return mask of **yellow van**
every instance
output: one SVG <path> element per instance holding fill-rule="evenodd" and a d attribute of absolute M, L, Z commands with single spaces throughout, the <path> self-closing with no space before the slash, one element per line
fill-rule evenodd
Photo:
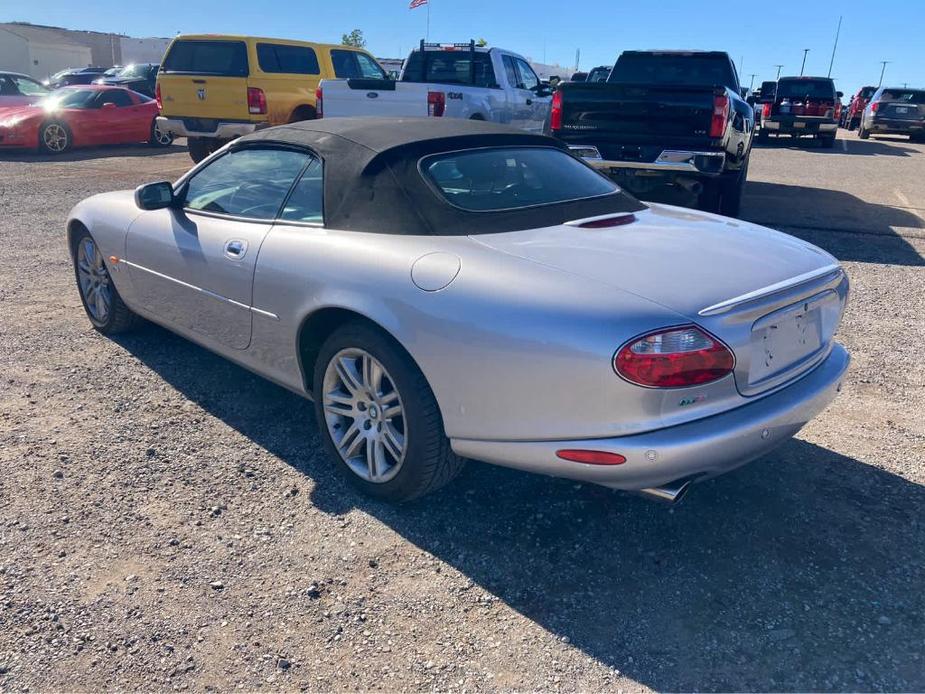
<path fill-rule="evenodd" d="M 386 73 L 370 54 L 354 47 L 280 39 L 222 35 L 179 35 L 169 45 L 157 77 L 156 96 L 161 115 L 157 118 L 160 131 L 187 138 L 190 155 L 194 162 L 200 161 L 227 141 L 257 129 L 316 117 L 316 90 L 321 79 L 337 78 L 387 78 Z"/>

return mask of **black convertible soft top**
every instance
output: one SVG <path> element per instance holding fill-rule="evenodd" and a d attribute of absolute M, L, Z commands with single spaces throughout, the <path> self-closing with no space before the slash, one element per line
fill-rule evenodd
<path fill-rule="evenodd" d="M 415 235 L 462 235 L 511 231 L 548 226 L 586 217 L 643 210 L 646 206 L 622 191 L 599 197 L 512 210 L 483 212 L 465 210 L 451 204 L 429 185 L 417 166 L 421 158 L 431 154 L 483 147 L 528 146 L 549 147 L 567 151 L 567 146 L 556 139 L 482 121 L 438 118 L 323 118 L 264 129 L 236 140 L 232 148 L 274 143 L 307 148 L 323 160 L 325 226 L 342 230 Z"/>

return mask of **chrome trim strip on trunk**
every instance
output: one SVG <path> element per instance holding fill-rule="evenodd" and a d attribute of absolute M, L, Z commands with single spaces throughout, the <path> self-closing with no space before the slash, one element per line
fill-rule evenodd
<path fill-rule="evenodd" d="M 711 316 L 725 313 L 741 305 L 763 297 L 771 295 L 828 275 L 835 275 L 842 272 L 839 265 L 829 265 L 747 293 L 718 303 L 700 310 L 697 315 L 704 316 Z"/>
<path fill-rule="evenodd" d="M 146 267 L 120 258 L 118 263 L 127 265 L 131 267 L 150 274 L 192 290 L 206 295 L 217 300 L 227 303 L 274 320 L 279 320 L 279 316 L 271 312 L 251 306 L 216 293 L 201 287 L 196 286 Z"/>

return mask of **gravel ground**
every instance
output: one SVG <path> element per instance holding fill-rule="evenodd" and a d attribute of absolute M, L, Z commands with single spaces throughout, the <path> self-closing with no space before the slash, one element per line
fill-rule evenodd
<path fill-rule="evenodd" d="M 189 164 L 183 150 L 105 149 L 54 159 L 19 154 L 0 159 L 0 509 L 0 690 L 580 690 L 925 690 L 925 469 L 923 342 L 925 338 L 925 147 L 896 140 L 859 141 L 852 135 L 832 152 L 773 145 L 754 152 L 744 216 L 791 231 L 829 249 L 843 260 L 854 286 L 841 337 L 855 358 L 848 384 L 835 404 L 778 453 L 694 489 L 680 506 L 669 508 L 626 494 L 474 464 L 448 489 L 411 505 L 392 507 L 360 497 L 340 482 L 323 456 L 310 404 L 153 325 L 113 341 L 94 333 L 82 312 L 62 237 L 68 208 L 87 195 L 179 175 Z"/>

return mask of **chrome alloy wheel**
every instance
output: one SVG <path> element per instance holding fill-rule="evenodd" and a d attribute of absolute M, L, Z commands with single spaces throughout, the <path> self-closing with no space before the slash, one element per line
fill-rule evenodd
<path fill-rule="evenodd" d="M 160 130 L 155 120 L 154 130 L 153 133 L 155 141 L 162 146 L 167 146 L 173 143 L 173 137 L 170 133 L 166 133 Z"/>
<path fill-rule="evenodd" d="M 42 135 L 43 143 L 49 151 L 58 153 L 63 152 L 68 148 L 69 136 L 65 128 L 61 125 L 57 123 L 50 123 L 43 128 Z"/>
<path fill-rule="evenodd" d="M 94 320 L 104 325 L 109 317 L 112 304 L 111 281 L 102 256 L 92 238 L 86 237 L 80 241 L 77 251 L 77 268 L 80 290 L 88 310 Z"/>
<path fill-rule="evenodd" d="M 406 453 L 406 425 L 402 401 L 394 382 L 382 364 L 367 351 L 357 348 L 346 348 L 335 354 L 326 367 L 323 382 L 322 404 L 327 428 L 335 447 L 342 459 L 354 473 L 367 482 L 378 483 L 388 482 L 399 472 Z"/>

